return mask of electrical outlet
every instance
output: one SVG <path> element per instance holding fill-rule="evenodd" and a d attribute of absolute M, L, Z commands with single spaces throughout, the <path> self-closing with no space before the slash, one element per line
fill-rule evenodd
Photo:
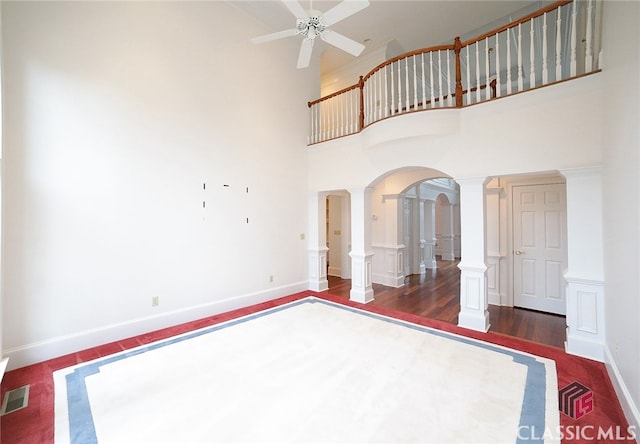
<path fill-rule="evenodd" d="M 153 296 L 152 298 L 151 305 L 154 306 L 152 307 L 159 306 L 159 297 L 157 296 Z"/>
<path fill-rule="evenodd" d="M 274 280 L 274 279 L 273 275 L 270 275 L 269 277 L 269 281 L 271 284 Z"/>
<path fill-rule="evenodd" d="M 305 238 L 305 233 L 300 233 L 300 240 L 304 240 Z"/>

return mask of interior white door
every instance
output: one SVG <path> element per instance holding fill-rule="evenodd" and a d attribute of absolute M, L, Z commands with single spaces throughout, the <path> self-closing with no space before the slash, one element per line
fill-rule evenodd
<path fill-rule="evenodd" d="M 566 206 L 566 184 L 547 184 L 541 185 L 516 186 L 512 187 L 513 217 L 514 306 L 559 314 L 566 314 L 565 282 L 563 275 L 567 263 Z"/>

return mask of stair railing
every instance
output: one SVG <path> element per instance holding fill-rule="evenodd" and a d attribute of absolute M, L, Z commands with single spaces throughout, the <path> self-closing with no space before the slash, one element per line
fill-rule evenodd
<path fill-rule="evenodd" d="M 456 37 L 453 44 L 431 47 L 405 53 L 384 62 L 373 69 L 355 84 L 329 95 L 308 103 L 310 110 L 310 145 L 357 133 L 373 123 L 407 113 L 442 108 L 460 108 L 598 72 L 599 29 L 598 25 L 602 2 L 594 0 L 579 1 L 561 0 L 475 38 L 463 41 Z"/>

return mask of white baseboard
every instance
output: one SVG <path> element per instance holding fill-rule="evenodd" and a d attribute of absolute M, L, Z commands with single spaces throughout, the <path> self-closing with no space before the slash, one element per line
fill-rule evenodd
<path fill-rule="evenodd" d="M 573 336 L 569 333 L 569 329 L 567 329 L 567 339 L 565 342 L 565 350 L 567 353 L 583 357 L 601 362 L 604 362 L 605 357 L 604 354 L 604 344 L 577 336 Z"/>
<path fill-rule="evenodd" d="M 7 368 L 9 359 L 10 358 L 4 358 L 0 359 L 0 383 Z"/>
<path fill-rule="evenodd" d="M 269 301 L 281 297 L 301 292 L 309 289 L 309 281 L 292 284 L 195 306 L 116 324 L 108 325 L 35 343 L 28 344 L 3 351 L 6 358 L 10 358 L 7 370 L 12 370 L 86 349 L 136 336 L 169 327 L 256 304 Z"/>
<path fill-rule="evenodd" d="M 372 275 L 372 281 L 373 283 L 387 286 L 395 288 L 399 288 L 404 286 L 405 280 L 405 276 L 396 277 L 384 274 L 378 274 L 376 273 Z"/>
<path fill-rule="evenodd" d="M 607 345 L 604 346 L 605 356 L 605 364 L 611 381 L 614 387 L 617 396 L 626 418 L 630 426 L 638 433 L 640 430 L 640 410 L 638 405 L 636 405 L 618 369 L 614 359 Z"/>

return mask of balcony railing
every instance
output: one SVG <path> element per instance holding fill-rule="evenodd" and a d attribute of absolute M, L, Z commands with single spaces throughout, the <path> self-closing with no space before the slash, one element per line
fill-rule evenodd
<path fill-rule="evenodd" d="M 600 38 L 598 26 L 602 2 L 598 0 L 565 0 L 555 2 L 546 7 L 496 29 L 466 41 L 456 38 L 453 44 L 426 48 L 406 53 L 384 62 L 359 79 L 358 83 L 327 96 L 308 103 L 310 110 L 310 145 L 357 133 L 375 122 L 406 113 L 442 108 L 459 108 L 575 78 L 598 71 Z"/>

